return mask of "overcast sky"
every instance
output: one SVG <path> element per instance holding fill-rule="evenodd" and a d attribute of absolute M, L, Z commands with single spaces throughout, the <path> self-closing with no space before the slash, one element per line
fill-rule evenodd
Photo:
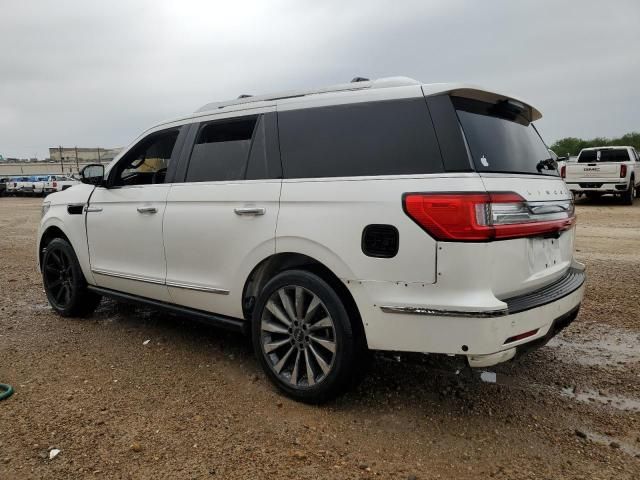
<path fill-rule="evenodd" d="M 143 130 L 164 119 L 194 111 L 207 102 L 238 97 L 242 93 L 254 94 L 346 82 L 355 76 L 376 77 L 402 75 L 428 82 L 459 81 L 474 83 L 522 97 L 542 111 L 544 118 L 537 124 L 548 144 L 564 136 L 614 136 L 640 129 L 640 0 L 515 1 L 511 0 L 329 1 L 237 1 L 191 0 L 70 1 L 0 0 L 0 155 L 47 157 L 49 146 L 125 146 Z"/>

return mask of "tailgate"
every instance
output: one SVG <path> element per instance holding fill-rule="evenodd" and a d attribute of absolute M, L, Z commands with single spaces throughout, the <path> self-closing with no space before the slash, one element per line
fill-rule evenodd
<path fill-rule="evenodd" d="M 595 179 L 616 179 L 620 178 L 620 163 L 576 163 L 566 166 L 566 182 L 578 182 L 584 179 L 592 180 Z"/>

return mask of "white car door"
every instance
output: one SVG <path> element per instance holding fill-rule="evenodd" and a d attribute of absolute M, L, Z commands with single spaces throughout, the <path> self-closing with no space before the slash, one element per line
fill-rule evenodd
<path fill-rule="evenodd" d="M 105 186 L 96 187 L 86 208 L 87 231 L 91 268 L 98 286 L 144 297 L 165 301 L 170 300 L 165 282 L 166 268 L 162 232 L 163 219 L 170 183 L 165 183 L 172 175 L 187 127 L 175 128 L 154 132 L 144 138 L 133 147 L 111 168 Z"/>
<path fill-rule="evenodd" d="M 268 108 L 252 112 L 249 116 L 216 119 L 193 126 L 190 137 L 194 138 L 191 154 L 185 159 L 181 183 L 176 179 L 169 192 L 164 222 L 164 236 L 167 265 L 166 283 L 174 303 L 196 309 L 242 318 L 242 293 L 244 282 L 251 271 L 261 260 L 275 253 L 275 234 L 281 184 L 281 170 L 277 139 L 275 114 Z"/>

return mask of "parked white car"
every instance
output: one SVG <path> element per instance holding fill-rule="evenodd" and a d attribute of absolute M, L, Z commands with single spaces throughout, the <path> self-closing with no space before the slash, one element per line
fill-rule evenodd
<path fill-rule="evenodd" d="M 64 190 L 80 183 L 79 181 L 65 175 L 52 175 L 46 178 L 44 185 L 44 193 L 51 193 Z"/>
<path fill-rule="evenodd" d="M 562 175 L 571 191 L 577 194 L 585 194 L 590 198 L 596 198 L 604 194 L 613 194 L 620 197 L 625 204 L 632 205 L 634 198 L 640 197 L 640 158 L 634 147 L 623 146 L 585 148 L 581 150 L 575 163 L 568 163 Z"/>
<path fill-rule="evenodd" d="M 494 365 L 545 342 L 576 318 L 584 290 L 584 268 L 574 260 L 575 215 L 572 197 L 532 122 L 542 117 L 535 108 L 520 100 L 465 84 L 425 84 L 401 77 L 208 104 L 193 114 L 155 126 L 140 136 L 107 167 L 92 165 L 82 170 L 84 185 L 46 197 L 38 237 L 38 259 L 49 303 L 62 316 L 90 315 L 103 295 L 138 302 L 253 335 L 254 351 L 270 379 L 285 393 L 302 401 L 319 402 L 341 393 L 358 374 L 370 350 L 437 353 L 463 356 L 473 368 Z"/>

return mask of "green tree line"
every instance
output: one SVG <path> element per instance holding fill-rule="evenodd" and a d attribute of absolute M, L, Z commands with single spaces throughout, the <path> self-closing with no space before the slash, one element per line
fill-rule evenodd
<path fill-rule="evenodd" d="M 585 148 L 603 146 L 613 146 L 617 145 L 632 146 L 640 151 L 640 132 L 631 132 L 617 138 L 610 138 L 598 137 L 588 140 L 572 137 L 563 138 L 555 142 L 550 148 L 560 156 L 564 156 L 568 154 L 574 156 L 578 154 L 581 149 Z"/>

